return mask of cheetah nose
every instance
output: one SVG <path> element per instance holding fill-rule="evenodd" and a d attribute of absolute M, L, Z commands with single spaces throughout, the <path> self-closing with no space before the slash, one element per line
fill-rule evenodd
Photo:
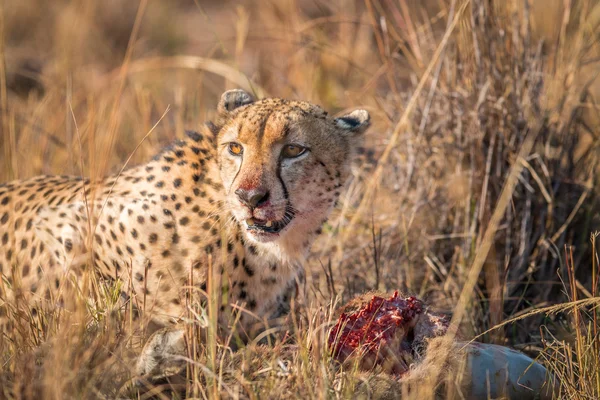
<path fill-rule="evenodd" d="M 241 202 L 247 206 L 251 208 L 255 208 L 260 206 L 267 202 L 269 198 L 269 191 L 260 188 L 248 190 L 240 188 L 235 191 L 235 193 Z"/>

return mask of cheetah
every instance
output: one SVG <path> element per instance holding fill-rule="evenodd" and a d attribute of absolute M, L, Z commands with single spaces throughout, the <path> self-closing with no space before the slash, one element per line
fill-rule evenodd
<path fill-rule="evenodd" d="M 320 107 L 306 102 L 272 98 L 256 100 L 244 90 L 229 90 L 222 95 L 217 107 L 217 118 L 198 132 L 187 132 L 185 139 L 174 142 L 147 163 L 95 182 L 77 177 L 63 176 L 43 176 L 0 184 L 0 295 L 6 308 L 17 296 L 23 296 L 31 306 L 55 302 L 68 274 L 78 275 L 89 266 L 103 278 L 121 280 L 128 296 L 144 296 L 145 310 L 159 326 L 169 326 L 179 321 L 186 312 L 184 287 L 190 285 L 206 291 L 209 267 L 218 268 L 228 289 L 229 303 L 241 305 L 258 317 L 277 318 L 289 311 L 289 301 L 312 242 L 320 232 L 350 173 L 349 165 L 369 122 L 368 111 L 358 110 L 334 119 Z M 169 335 L 152 339 L 156 341 L 182 336 L 170 331 Z M 239 322 L 242 327 L 251 320 L 242 314 Z"/>

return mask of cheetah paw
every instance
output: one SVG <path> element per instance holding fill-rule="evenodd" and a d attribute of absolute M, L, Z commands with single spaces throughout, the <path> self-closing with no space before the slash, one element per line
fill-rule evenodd
<path fill-rule="evenodd" d="M 186 351 L 185 330 L 178 328 L 164 328 L 154 333 L 148 340 L 144 346 L 137 362 L 135 371 L 138 377 L 138 384 L 145 382 L 153 382 L 180 374 L 186 368 Z"/>

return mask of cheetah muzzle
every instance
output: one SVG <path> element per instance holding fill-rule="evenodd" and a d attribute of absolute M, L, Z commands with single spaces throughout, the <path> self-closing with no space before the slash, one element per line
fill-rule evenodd
<path fill-rule="evenodd" d="M 276 221 L 269 221 L 259 220 L 252 218 L 244 221 L 247 227 L 247 231 L 257 231 L 253 234 L 258 235 L 261 233 L 272 234 L 277 234 L 281 232 L 292 221 L 295 216 L 295 213 L 291 207 L 285 212 L 283 219 Z"/>

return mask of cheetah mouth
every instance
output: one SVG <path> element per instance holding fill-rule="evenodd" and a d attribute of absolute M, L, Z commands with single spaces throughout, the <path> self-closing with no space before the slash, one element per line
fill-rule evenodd
<path fill-rule="evenodd" d="M 275 234 L 279 233 L 294 219 L 295 213 L 291 208 L 287 208 L 283 218 L 279 220 L 262 220 L 254 218 L 250 218 L 245 221 L 248 231 L 252 231 L 258 233 L 266 233 Z"/>

